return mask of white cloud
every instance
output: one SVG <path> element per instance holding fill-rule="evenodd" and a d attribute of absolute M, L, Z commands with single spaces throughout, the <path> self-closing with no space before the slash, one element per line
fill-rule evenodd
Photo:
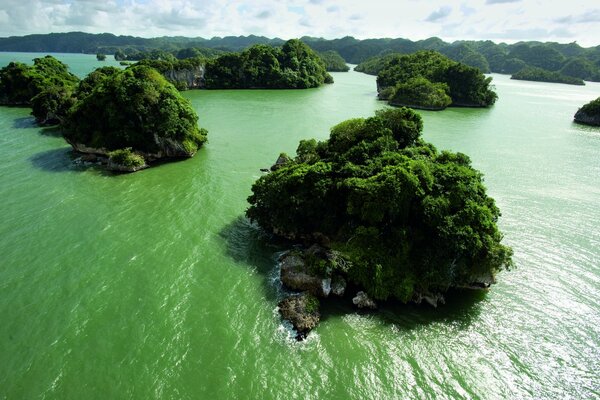
<path fill-rule="evenodd" d="M 598 45 L 600 36 L 600 12 L 595 0 L 477 0 L 463 0 L 459 2 L 444 0 L 300 0 L 249 0 L 242 2 L 230 0 L 0 0 L 0 36 L 21 35 L 36 33 L 82 31 L 95 33 L 106 32 L 146 37 L 179 35 L 193 37 L 203 37 L 256 34 L 287 39 L 304 35 L 331 38 L 351 35 L 359 38 L 400 37 L 416 40 L 436 36 L 446 40 L 469 39 L 493 39 L 497 41 L 540 40 L 577 41 L 583 45 Z M 453 5 L 458 12 L 452 12 Z"/>

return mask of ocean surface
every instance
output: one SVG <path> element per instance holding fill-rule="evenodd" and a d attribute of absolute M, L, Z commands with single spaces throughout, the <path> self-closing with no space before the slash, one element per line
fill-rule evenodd
<path fill-rule="evenodd" d="M 600 129 L 574 125 L 571 118 L 580 106 L 600 95 L 600 84 L 589 83 L 583 87 L 510 80 L 507 76 L 493 75 L 499 101 L 490 109 L 451 109 L 441 112 L 422 112 L 425 138 L 441 149 L 465 152 L 485 175 L 488 191 L 502 211 L 500 226 L 514 252 L 515 270 L 499 274 L 498 283 L 487 293 L 457 293 L 440 308 L 389 303 L 377 313 L 358 312 L 342 301 L 326 305 L 321 325 L 303 342 L 297 343 L 275 309 L 284 292 L 277 282 L 276 258 L 282 248 L 270 244 L 243 216 L 252 184 L 282 151 L 293 153 L 300 139 L 326 139 L 331 126 L 351 117 L 369 116 L 385 105 L 375 99 L 375 77 L 354 72 L 334 74 L 335 84 L 309 90 L 185 91 L 200 117 L 199 124 L 209 130 L 209 143 L 192 159 L 162 165 L 133 174 L 115 175 L 77 165 L 73 153 L 56 130 L 36 126 L 28 108 L 0 107 L 0 399 L 571 399 L 600 399 Z M 99 63 L 93 55 L 57 54 L 79 76 L 109 62 Z M 42 54 L 0 53 L 0 67 L 12 60 L 28 61 Z"/>

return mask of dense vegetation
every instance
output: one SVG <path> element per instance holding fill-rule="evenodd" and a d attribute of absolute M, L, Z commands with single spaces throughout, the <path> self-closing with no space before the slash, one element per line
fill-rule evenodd
<path fill-rule="evenodd" d="M 148 154 L 153 158 L 193 155 L 206 139 L 206 132 L 197 128 L 197 116 L 188 101 L 181 97 L 178 91 L 157 71 L 146 66 L 134 66 L 123 71 L 106 69 L 86 78 L 80 88 L 78 101 L 70 110 L 64 122 L 65 138 L 73 145 L 79 144 L 98 149 L 114 150 L 130 148 L 137 152 Z M 91 82 L 90 89 L 82 86 Z"/>
<path fill-rule="evenodd" d="M 106 59 L 106 55 L 102 53 L 98 53 L 96 56 L 97 60 L 100 61 L 105 61 Z"/>
<path fill-rule="evenodd" d="M 574 117 L 575 122 L 587 125 L 596 126 L 600 126 L 600 97 L 586 104 L 578 110 Z"/>
<path fill-rule="evenodd" d="M 515 44 L 497 43 L 490 41 L 459 41 L 448 43 L 436 37 L 415 41 L 400 38 L 369 39 L 363 40 L 347 37 L 331 40 L 303 36 L 302 41 L 318 52 L 335 51 L 347 62 L 359 64 L 373 57 L 384 56 L 389 53 L 409 54 L 422 50 L 433 50 L 445 55 L 451 59 L 476 68 L 485 73 L 490 72 L 513 74 L 528 66 L 541 68 L 553 72 L 559 72 L 565 75 L 592 81 L 600 81 L 600 46 L 585 49 L 574 42 L 565 44 L 550 42 L 520 42 Z M 0 38 L 0 51 L 64 52 L 118 54 L 121 60 L 136 60 L 152 58 L 149 54 L 155 52 L 167 54 L 180 59 L 198 56 L 213 57 L 224 51 L 240 51 L 252 45 L 261 44 L 272 46 L 280 46 L 284 44 L 284 40 L 277 38 L 271 39 L 259 36 L 242 36 L 214 37 L 210 39 L 177 37 L 163 37 L 150 39 L 128 36 L 117 36 L 110 34 L 90 34 L 78 32 L 21 36 L 17 37 Z M 375 75 L 380 71 L 370 71 Z"/>
<path fill-rule="evenodd" d="M 31 100 L 45 90 L 61 91 L 68 91 L 74 89 L 79 79 L 68 71 L 68 67 L 64 64 L 51 56 L 47 56 L 42 58 L 35 58 L 33 66 L 17 62 L 12 62 L 0 70 L 0 104 L 9 105 L 27 105 L 31 104 Z"/>
<path fill-rule="evenodd" d="M 585 85 L 584 81 L 580 78 L 577 78 L 560 74 L 561 73 L 548 71 L 544 69 L 535 67 L 526 67 L 512 75 L 511 79 L 519 80 L 536 81 L 544 82 L 561 83 L 575 85 Z"/>
<path fill-rule="evenodd" d="M 432 109 L 442 109 L 449 105 L 458 106 L 485 107 L 494 104 L 497 97 L 496 93 L 490 89 L 491 78 L 486 78 L 478 69 L 453 61 L 437 52 L 431 51 L 422 51 L 409 55 L 395 55 L 389 58 L 377 76 L 377 84 L 380 99 L 389 100 L 391 105 L 401 105 Z"/>
<path fill-rule="evenodd" d="M 294 88 L 298 89 L 318 87 L 324 83 L 332 83 L 333 79 L 326 71 L 324 62 L 317 54 L 301 41 L 292 39 L 285 43 L 281 48 L 264 45 L 255 45 L 239 53 L 230 53 L 208 61 L 206 65 L 205 80 L 206 87 L 210 89 L 259 88 Z"/>
<path fill-rule="evenodd" d="M 35 59 L 32 66 L 19 63 L 11 63 L 0 71 L 0 95 L 6 104 L 30 104 L 37 121 L 42 124 L 60 124 L 65 138 L 78 151 L 107 155 L 109 167 L 114 164 L 115 169 L 132 171 L 147 166 L 146 162 L 166 157 L 191 157 L 206 140 L 206 131 L 197 127 L 197 116 L 189 103 L 158 71 L 145 65 L 137 65 L 124 70 L 113 67 L 98 68 L 81 81 L 69 72 L 66 65 L 50 56 Z"/>
<path fill-rule="evenodd" d="M 501 244 L 502 236 L 496 225 L 500 213 L 492 198 L 487 196 L 481 173 L 472 168 L 469 158 L 462 153 L 440 152 L 421 139 L 422 123 L 420 116 L 407 108 L 379 110 L 374 117 L 351 119 L 332 128 L 329 141 L 302 140 L 294 157 L 253 184 L 247 216 L 264 228 L 286 237 L 309 237 L 317 232 L 329 238 L 330 247 L 342 253 L 347 262 L 344 266 L 331 264 L 331 268 L 347 268 L 345 272 L 351 281 L 363 287 L 377 299 L 396 298 L 405 302 L 428 293 L 444 292 L 450 287 L 493 280 L 494 273 L 511 265 L 511 249 Z"/>
<path fill-rule="evenodd" d="M 330 72 L 346 72 L 350 69 L 343 58 L 336 52 L 332 50 L 327 51 L 319 53 L 320 58 L 325 62 L 326 70 Z"/>

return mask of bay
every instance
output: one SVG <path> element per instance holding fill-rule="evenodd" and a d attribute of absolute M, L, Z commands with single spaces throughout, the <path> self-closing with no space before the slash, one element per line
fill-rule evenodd
<path fill-rule="evenodd" d="M 0 399 L 55 398 L 65 399 L 146 398 L 194 399 L 199 398 L 329 399 L 366 398 L 599 398 L 600 390 L 600 129 L 574 125 L 571 118 L 579 106 L 600 96 L 600 84 L 589 83 L 584 87 L 510 80 L 507 76 L 493 75 L 500 101 L 490 109 L 451 109 L 441 112 L 420 112 L 425 122 L 424 137 L 441 149 L 465 152 L 484 174 L 488 190 L 504 213 L 500 221 L 506 242 L 515 249 L 516 270 L 500 274 L 498 283 L 486 295 L 454 296 L 441 308 L 388 304 L 378 314 L 360 313 L 339 302 L 324 307 L 325 319 L 307 341 L 296 344 L 274 309 L 283 291 L 277 284 L 276 258 L 281 248 L 268 244 L 243 217 L 252 184 L 282 151 L 293 154 L 300 139 L 325 139 L 331 126 L 348 118 L 368 116 L 385 105 L 375 99 L 375 78 L 359 73 L 334 73 L 335 84 L 309 90 L 185 91 L 200 117 L 199 124 L 209 130 L 209 143 L 192 159 L 162 165 L 133 174 L 113 175 L 76 165 L 69 147 L 55 130 L 37 127 L 27 108 L 0 108 Z M 102 64 L 92 55 L 58 55 L 80 77 Z M 0 53 L 0 66 L 14 60 L 27 61 L 42 54 Z"/>

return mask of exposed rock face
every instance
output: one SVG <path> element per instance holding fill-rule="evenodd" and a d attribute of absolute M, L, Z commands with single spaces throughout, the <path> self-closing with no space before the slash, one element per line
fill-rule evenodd
<path fill-rule="evenodd" d="M 304 291 L 303 293 L 287 297 L 278 304 L 279 310 L 283 318 L 291 322 L 297 333 L 296 339 L 303 340 L 310 331 L 318 325 L 320 319 L 319 306 L 319 300 L 314 296 Z"/>
<path fill-rule="evenodd" d="M 168 70 L 163 73 L 166 79 L 174 83 L 178 88 L 195 89 L 199 89 L 204 88 L 205 84 L 204 76 L 205 72 L 204 66 L 197 66 L 189 69 L 173 70 L 175 69 Z"/>
<path fill-rule="evenodd" d="M 590 115 L 579 109 L 575 115 L 574 117 L 574 121 L 581 124 L 595 126 L 600 126 L 600 115 Z"/>
<path fill-rule="evenodd" d="M 414 303 L 419 304 L 424 301 L 429 304 L 436 309 L 439 304 L 445 304 L 445 300 L 443 295 L 439 293 L 435 294 L 427 293 L 429 294 L 421 294 L 415 297 L 413 300 Z"/>
<path fill-rule="evenodd" d="M 117 163 L 113 161 L 109 158 L 106 168 L 107 169 L 111 171 L 122 172 L 135 172 L 149 167 L 148 164 L 144 163 L 143 165 L 137 166 L 129 166 Z"/>
<path fill-rule="evenodd" d="M 359 291 L 356 296 L 352 299 L 353 304 L 354 304 L 359 308 L 366 308 L 373 309 L 377 308 L 375 301 L 370 298 L 367 294 L 367 293 L 363 291 Z"/>
<path fill-rule="evenodd" d="M 290 161 L 290 157 L 284 154 L 281 154 L 276 161 L 274 165 L 272 165 L 270 169 L 271 171 L 275 171 L 282 167 Z"/>
<path fill-rule="evenodd" d="M 316 296 L 323 297 L 327 297 L 331 291 L 331 278 L 327 277 L 323 278 L 310 273 L 304 260 L 298 252 L 291 251 L 284 254 L 280 257 L 280 277 L 283 284 L 292 290 L 306 291 Z"/>
<path fill-rule="evenodd" d="M 182 143 L 169 138 L 162 138 L 155 135 L 155 141 L 160 149 L 155 153 L 135 151 L 140 155 L 148 162 L 151 162 L 165 158 L 186 158 L 191 157 L 196 153 L 187 151 Z M 108 158 L 109 149 L 104 148 L 98 148 L 90 147 L 80 143 L 75 143 L 67 140 L 74 150 L 80 153 L 91 154 Z M 119 166 L 119 164 L 111 163 L 107 161 L 107 168 L 115 171 L 132 172 L 148 167 L 148 164 L 134 169 L 124 166 Z"/>
<path fill-rule="evenodd" d="M 344 295 L 347 284 L 346 280 L 342 277 L 338 275 L 336 275 L 332 278 L 331 291 L 334 295 L 340 296 Z"/>

